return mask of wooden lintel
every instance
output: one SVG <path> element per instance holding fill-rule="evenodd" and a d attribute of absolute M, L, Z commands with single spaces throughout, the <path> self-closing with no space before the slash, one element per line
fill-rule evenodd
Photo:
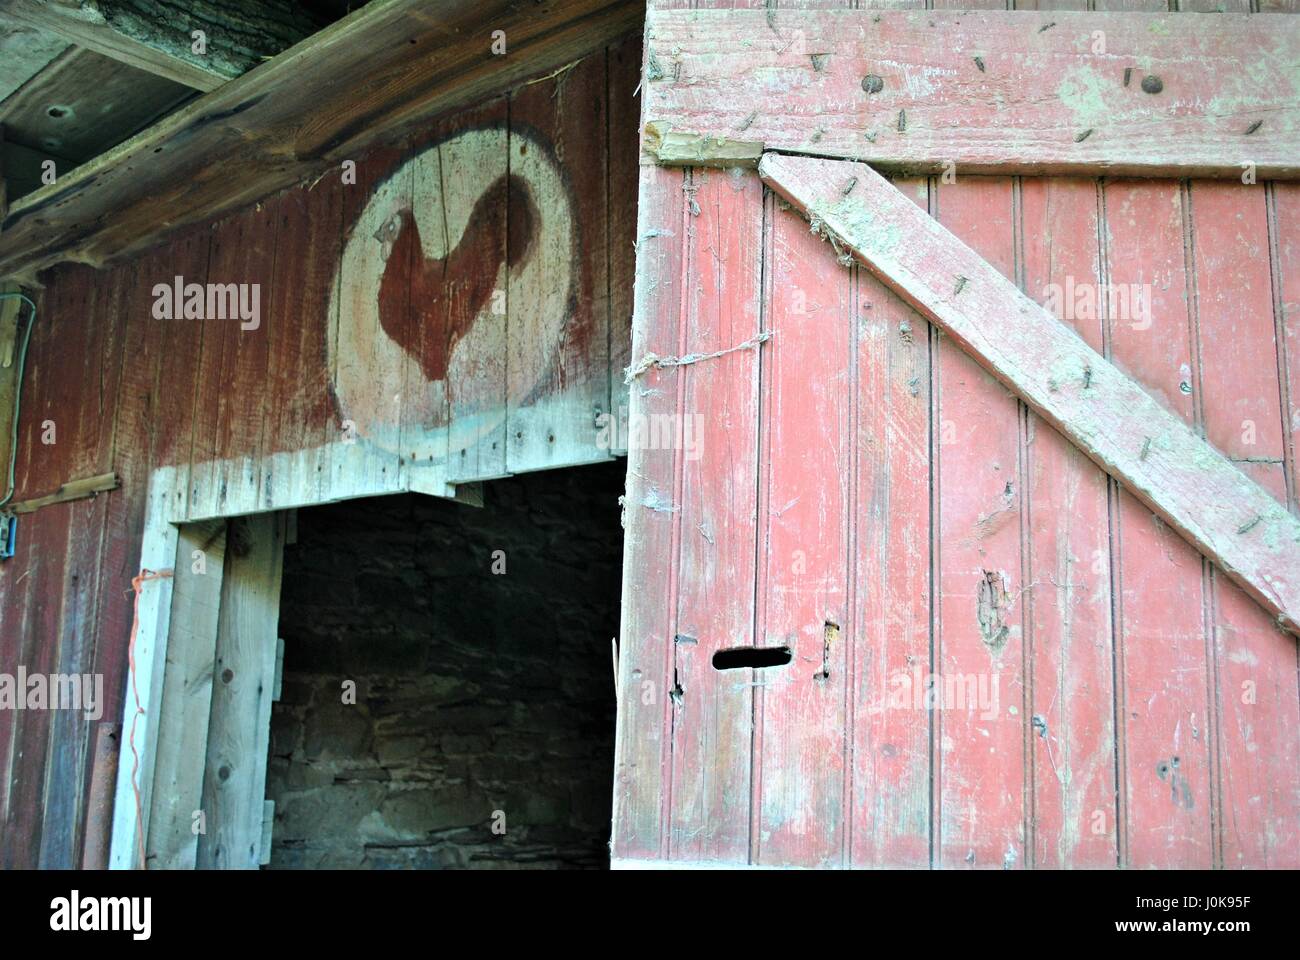
<path fill-rule="evenodd" d="M 101 492 L 117 489 L 119 485 L 119 479 L 116 473 L 111 472 L 100 475 L 79 479 L 63 484 L 53 493 L 37 498 L 16 502 L 10 508 L 11 512 L 18 514 L 30 513 L 48 505 L 91 497 Z"/>
<path fill-rule="evenodd" d="M 644 146 L 659 165 L 667 166 L 741 167 L 752 168 L 757 166 L 764 149 L 762 142 L 746 141 L 674 130 L 667 124 L 651 122 L 645 126 Z"/>
<path fill-rule="evenodd" d="M 768 154 L 759 163 L 760 178 L 810 220 L 813 228 L 830 242 L 826 253 L 848 264 L 856 259 L 953 340 L 1107 472 L 1131 491 L 1257 600 L 1287 631 L 1300 634 L 1300 520 L 1131 379 L 872 169 L 861 163 Z"/>
<path fill-rule="evenodd" d="M 1062 174 L 1276 179 L 1300 177 L 1300 73 L 1295 70 L 1295 51 L 1300 48 L 1300 18 L 1281 14 L 1220 14 L 1213 17 L 1125 12 L 971 11 L 777 8 L 693 9 L 653 0 L 648 11 L 643 117 L 704 135 L 762 142 L 770 150 L 864 161 L 889 172 Z"/>
<path fill-rule="evenodd" d="M 328 174 L 376 143 L 397 141 L 416 124 L 443 112 L 494 96 L 594 52 L 640 27 L 644 6 L 634 0 L 554 0 L 545 4 L 520 4 L 513 0 L 373 0 L 363 7 L 242 76 L 197 99 L 140 134 L 16 202 L 0 225 L 0 277 L 28 278 L 57 262 L 76 261 L 97 265 L 151 247 L 167 234 L 246 206 L 278 190 Z M 493 52 L 493 31 L 504 34 L 505 53 Z"/>

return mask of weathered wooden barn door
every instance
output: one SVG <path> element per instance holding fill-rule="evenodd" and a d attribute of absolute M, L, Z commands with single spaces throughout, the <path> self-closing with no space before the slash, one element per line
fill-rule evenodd
<path fill-rule="evenodd" d="M 268 860 L 272 812 L 265 798 L 272 700 L 278 699 L 280 587 L 289 515 L 279 512 L 173 526 L 165 523 L 148 531 L 145 550 L 176 559 L 162 574 L 143 574 L 171 587 L 148 601 L 168 608 L 146 610 L 132 648 L 131 681 L 123 729 L 124 759 L 118 770 L 110 862 L 112 868 L 185 869 L 256 869 Z"/>
<path fill-rule="evenodd" d="M 635 308 L 613 857 L 620 860 L 816 866 L 1052 867 L 1268 867 L 1300 865 L 1300 696 L 1295 635 L 1300 565 L 1295 472 L 1300 221 L 1300 123 L 1294 70 L 1300 22 L 1277 13 L 1182 14 L 1030 12 L 855 9 L 832 3 L 652 3 L 647 18 Z"/>

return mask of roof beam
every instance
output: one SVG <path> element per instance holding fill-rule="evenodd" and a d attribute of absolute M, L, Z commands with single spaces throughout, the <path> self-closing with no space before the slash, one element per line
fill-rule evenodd
<path fill-rule="evenodd" d="M 768 154 L 758 164 L 761 178 L 805 216 L 845 263 L 857 260 L 952 339 L 1107 472 L 1137 496 L 1263 605 L 1286 630 L 1300 634 L 1300 522 L 1258 485 L 1126 375 L 865 164 Z"/>
<path fill-rule="evenodd" d="M 374 0 L 249 73 L 192 102 L 141 133 L 14 204 L 0 226 L 0 276 L 34 281 L 35 271 L 69 259 L 95 265 L 145 249 L 170 232 L 240 208 L 285 187 L 318 176 L 376 142 L 394 140 L 421 120 L 498 94 L 540 74 L 562 67 L 639 28 L 643 7 L 637 0 L 550 0 L 545 4 L 502 0 Z M 503 31 L 507 52 L 498 56 L 492 50 L 494 31 Z"/>
<path fill-rule="evenodd" d="M 47 31 L 83 48 L 137 68 L 199 90 L 210 91 L 310 35 L 316 26 L 301 9 L 286 0 L 225 0 L 220 4 L 188 5 L 147 0 L 97 0 L 93 3 L 76 0 L 0 0 L 0 18 Z M 203 31 L 203 53 L 197 53 L 192 32 Z"/>
<path fill-rule="evenodd" d="M 659 129 L 763 144 L 767 149 L 859 160 L 889 171 L 983 173 L 1240 177 L 1250 164 L 1257 179 L 1300 177 L 1300 17 L 1278 14 L 1196 16 L 1116 12 L 959 11 L 840 9 L 665 9 L 668 3 L 650 0 L 643 117 Z"/>

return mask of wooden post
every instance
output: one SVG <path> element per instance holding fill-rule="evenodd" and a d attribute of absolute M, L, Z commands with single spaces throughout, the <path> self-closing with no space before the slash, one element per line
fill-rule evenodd
<path fill-rule="evenodd" d="M 194 831 L 194 811 L 201 809 L 205 753 L 212 700 L 213 676 L 226 549 L 226 521 L 211 521 L 183 526 L 180 530 L 161 712 L 158 725 L 152 810 L 146 849 L 149 869 L 192 869 L 196 864 L 198 836 Z"/>
<path fill-rule="evenodd" d="M 201 809 L 205 811 L 207 832 L 198 839 L 197 864 L 200 868 L 257 869 L 261 861 L 271 706 L 274 682 L 285 523 L 280 514 L 265 514 L 231 520 L 227 540 L 225 575 L 221 589 L 210 718 L 207 733 L 206 763 Z"/>
<path fill-rule="evenodd" d="M 108 868 L 113 815 L 112 796 L 118 768 L 121 740 L 121 724 L 116 722 L 101 722 L 96 729 L 92 760 L 92 771 L 87 806 L 87 818 L 83 845 L 82 870 L 102 870 Z"/>

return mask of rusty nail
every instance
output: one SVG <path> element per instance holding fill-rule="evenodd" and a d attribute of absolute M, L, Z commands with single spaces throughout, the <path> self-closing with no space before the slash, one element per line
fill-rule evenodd
<path fill-rule="evenodd" d="M 1159 94 L 1163 89 L 1163 83 L 1159 77 L 1154 75 L 1146 75 L 1141 82 L 1141 87 L 1143 91 L 1151 94 Z"/>
<path fill-rule="evenodd" d="M 883 80 L 880 76 L 873 74 L 868 74 L 863 79 L 861 84 L 864 91 L 871 95 L 880 92 L 883 88 Z"/>

